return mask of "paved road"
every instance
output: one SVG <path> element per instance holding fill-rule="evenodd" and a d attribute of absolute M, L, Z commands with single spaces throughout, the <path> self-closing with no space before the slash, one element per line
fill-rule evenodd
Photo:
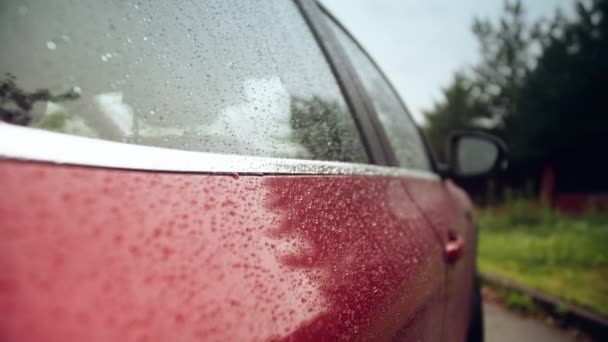
<path fill-rule="evenodd" d="M 513 313 L 494 303 L 485 301 L 483 305 L 485 325 L 485 341 L 490 342 L 511 342 L 515 341 L 524 342 L 530 341 L 537 342 L 555 342 L 576 341 L 577 339 L 569 333 L 554 327 L 551 327 L 533 318 L 525 318 Z"/>

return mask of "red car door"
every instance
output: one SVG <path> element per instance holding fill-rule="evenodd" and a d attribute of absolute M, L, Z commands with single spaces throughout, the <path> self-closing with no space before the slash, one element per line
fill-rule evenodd
<path fill-rule="evenodd" d="M 429 230 L 435 230 L 441 244 L 445 262 L 448 267 L 448 275 L 444 300 L 446 307 L 446 314 L 444 322 L 444 334 L 440 339 L 447 341 L 463 341 L 467 339 L 474 290 L 476 234 L 472 214 L 473 207 L 466 193 L 452 182 L 435 177 L 415 177 L 405 179 L 403 183 L 414 203 L 421 211 Z M 392 164 L 419 170 L 429 170 L 430 166 L 422 139 L 405 107 L 392 87 L 375 63 L 337 21 L 325 12 L 326 20 L 351 61 L 362 84 L 370 96 L 379 120 L 378 124 L 385 134 L 394 154 Z"/>
<path fill-rule="evenodd" d="M 377 169 L 339 170 L 353 175 L 263 176 L 209 175 L 61 165 L 47 162 L 6 159 L 7 154 L 18 156 L 20 152 L 3 141 L 0 177 L 3 194 L 0 198 L 0 260 L 4 272 L 1 280 L 0 305 L 5 316 L 0 325 L 2 340 L 250 340 L 283 339 L 307 340 L 415 338 L 439 338 L 442 320 L 442 293 L 444 266 L 437 239 L 399 181 L 416 177 L 385 175 Z M 11 142 L 25 129 L 24 138 L 55 145 L 77 143 L 91 148 L 96 142 L 2 124 L 0 130 Z M 100 153 L 124 153 L 118 143 L 115 152 L 101 148 Z M 206 157 L 187 152 L 190 161 Z M 71 155 L 64 153 L 64 162 L 70 163 Z M 311 166 L 325 167 L 322 162 Z"/>
<path fill-rule="evenodd" d="M 277 0 L 256 4 L 226 2 L 140 5 L 105 1 L 8 3 L 0 19 L 16 29 L 0 33 L 5 49 L 0 71 L 11 74 L 2 79 L 0 138 L 0 308 L 0 339 L 8 341 L 132 340 L 136 341 L 197 340 L 440 340 L 443 333 L 447 268 L 441 234 L 412 195 L 410 185 L 436 180 L 419 137 L 410 123 L 388 137 L 411 136 L 401 148 L 403 168 L 379 166 L 387 156 L 377 156 L 381 127 L 362 125 L 366 112 L 357 106 L 355 95 L 366 96 L 351 85 L 339 86 L 301 13 L 312 5 Z"/>
<path fill-rule="evenodd" d="M 476 266 L 476 228 L 473 222 L 473 206 L 467 194 L 450 180 L 430 179 L 408 183 L 408 191 L 412 196 L 417 205 L 440 233 L 448 268 L 447 284 L 445 300 L 446 304 L 444 341 L 465 341 L 469 332 L 469 323 L 472 318 L 473 296 L 475 292 Z"/>

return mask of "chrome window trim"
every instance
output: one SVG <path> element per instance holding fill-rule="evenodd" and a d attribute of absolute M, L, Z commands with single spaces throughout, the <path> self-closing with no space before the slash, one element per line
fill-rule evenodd
<path fill-rule="evenodd" d="M 405 176 L 419 178 L 438 179 L 437 175 L 427 171 L 384 166 L 339 162 L 259 157 L 180 150 L 131 144 L 78 136 L 13 125 L 0 122 L 0 158 L 94 167 L 150 171 L 226 174 L 258 174 L 315 175 L 362 175 L 385 176 Z"/>

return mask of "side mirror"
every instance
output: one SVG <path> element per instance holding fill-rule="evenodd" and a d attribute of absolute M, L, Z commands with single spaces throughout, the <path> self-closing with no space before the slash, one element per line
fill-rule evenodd
<path fill-rule="evenodd" d="M 506 155 L 506 148 L 504 142 L 498 138 L 488 134 L 476 132 L 461 132 L 451 136 L 448 147 L 449 153 L 449 175 L 459 178 L 467 178 L 487 176 L 492 173 L 506 168 L 507 164 Z"/>

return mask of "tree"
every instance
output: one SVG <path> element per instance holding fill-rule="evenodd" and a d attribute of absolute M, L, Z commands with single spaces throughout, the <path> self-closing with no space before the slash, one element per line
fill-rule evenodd
<path fill-rule="evenodd" d="M 521 91 L 521 99 L 518 105 L 519 114 L 514 122 L 513 147 L 518 154 L 528 158 L 562 159 L 567 158 L 590 160 L 604 153 L 601 148 L 608 125 L 605 89 L 608 73 L 608 0 L 594 0 L 589 7 L 578 1 L 576 8 L 576 18 L 571 22 L 563 24 L 554 29 L 544 42 L 542 52 L 535 69 L 530 72 Z"/>
<path fill-rule="evenodd" d="M 62 94 L 54 95 L 47 89 L 38 89 L 30 93 L 23 90 L 16 84 L 16 76 L 7 73 L 4 80 L 0 80 L 0 120 L 9 123 L 26 126 L 31 124 L 34 119 L 32 111 L 36 102 L 46 102 L 50 101 L 55 102 L 73 101 L 79 98 L 80 94 L 73 89 Z"/>
<path fill-rule="evenodd" d="M 530 170 L 553 165 L 557 170 L 558 191 L 595 191 L 608 189 L 608 164 L 602 160 L 605 151 L 608 122 L 605 91 L 608 72 L 608 0 L 579 1 L 575 5 L 575 17 L 567 18 L 558 10 L 553 17 L 529 23 L 520 2 L 506 2 L 504 13 L 497 23 L 476 19 L 472 28 L 480 44 L 480 61 L 473 68 L 457 73 L 450 85 L 444 89 L 444 98 L 428 112 L 426 130 L 433 145 L 440 151 L 450 131 L 466 128 L 489 129 L 505 138 L 509 144 L 511 160 L 528 166 L 512 174 L 530 175 Z"/>
<path fill-rule="evenodd" d="M 496 24 L 486 19 L 476 19 L 473 25 L 473 31 L 480 45 L 480 62 L 469 70 L 458 72 L 449 86 L 444 89 L 444 99 L 427 112 L 427 132 L 435 146 L 453 130 L 473 127 L 491 130 L 507 139 L 513 152 L 512 156 L 519 159 L 538 159 L 555 157 L 581 143 L 589 143 L 588 150 L 593 151 L 604 131 L 607 118 L 603 104 L 605 77 L 608 73 L 608 0 L 594 0 L 586 7 L 582 1 L 576 2 L 576 18 L 568 21 L 559 11 L 550 19 L 542 19 L 530 24 L 525 17 L 525 12 L 520 2 L 505 2 L 504 13 Z M 485 125 L 480 125 L 480 118 L 486 118 Z"/>
<path fill-rule="evenodd" d="M 505 137 L 507 132 L 510 128 L 512 119 L 517 112 L 522 88 L 530 71 L 534 65 L 534 55 L 533 50 L 538 47 L 543 35 L 540 22 L 531 25 L 527 22 L 524 9 L 519 0 L 514 2 L 505 1 L 503 15 L 496 25 L 487 19 L 475 19 L 472 30 L 480 45 L 480 62 L 472 69 L 476 99 L 484 105 L 494 123 L 493 127 L 501 131 Z"/>
<path fill-rule="evenodd" d="M 317 160 L 336 160 L 350 162 L 362 162 L 366 159 L 356 130 L 349 120 L 349 116 L 337 101 L 314 96 L 310 98 L 291 97 L 291 126 L 294 130 L 296 141 L 303 145 L 311 155 L 307 157 Z"/>
<path fill-rule="evenodd" d="M 427 120 L 425 131 L 428 140 L 436 153 L 438 158 L 443 162 L 446 155 L 445 146 L 448 137 L 453 131 L 470 129 L 475 128 L 480 126 L 480 119 L 489 117 L 489 114 L 486 106 L 478 101 L 473 94 L 474 84 L 461 73 L 455 74 L 451 84 L 443 90 L 443 98 L 440 102 L 436 102 L 432 110 L 424 112 Z"/>
<path fill-rule="evenodd" d="M 543 34 L 540 22 L 531 25 L 527 23 L 523 7 L 519 1 L 511 2 L 505 1 L 504 14 L 496 24 L 487 19 L 475 19 L 472 30 L 480 45 L 480 60 L 473 68 L 456 73 L 450 85 L 443 90 L 443 99 L 435 104 L 431 110 L 424 112 L 427 118 L 426 130 L 429 140 L 439 156 L 443 155 L 445 142 L 452 131 L 472 128 L 490 131 L 508 139 L 512 118 L 516 115 L 522 88 L 530 71 L 534 65 L 534 49 L 539 47 Z"/>

